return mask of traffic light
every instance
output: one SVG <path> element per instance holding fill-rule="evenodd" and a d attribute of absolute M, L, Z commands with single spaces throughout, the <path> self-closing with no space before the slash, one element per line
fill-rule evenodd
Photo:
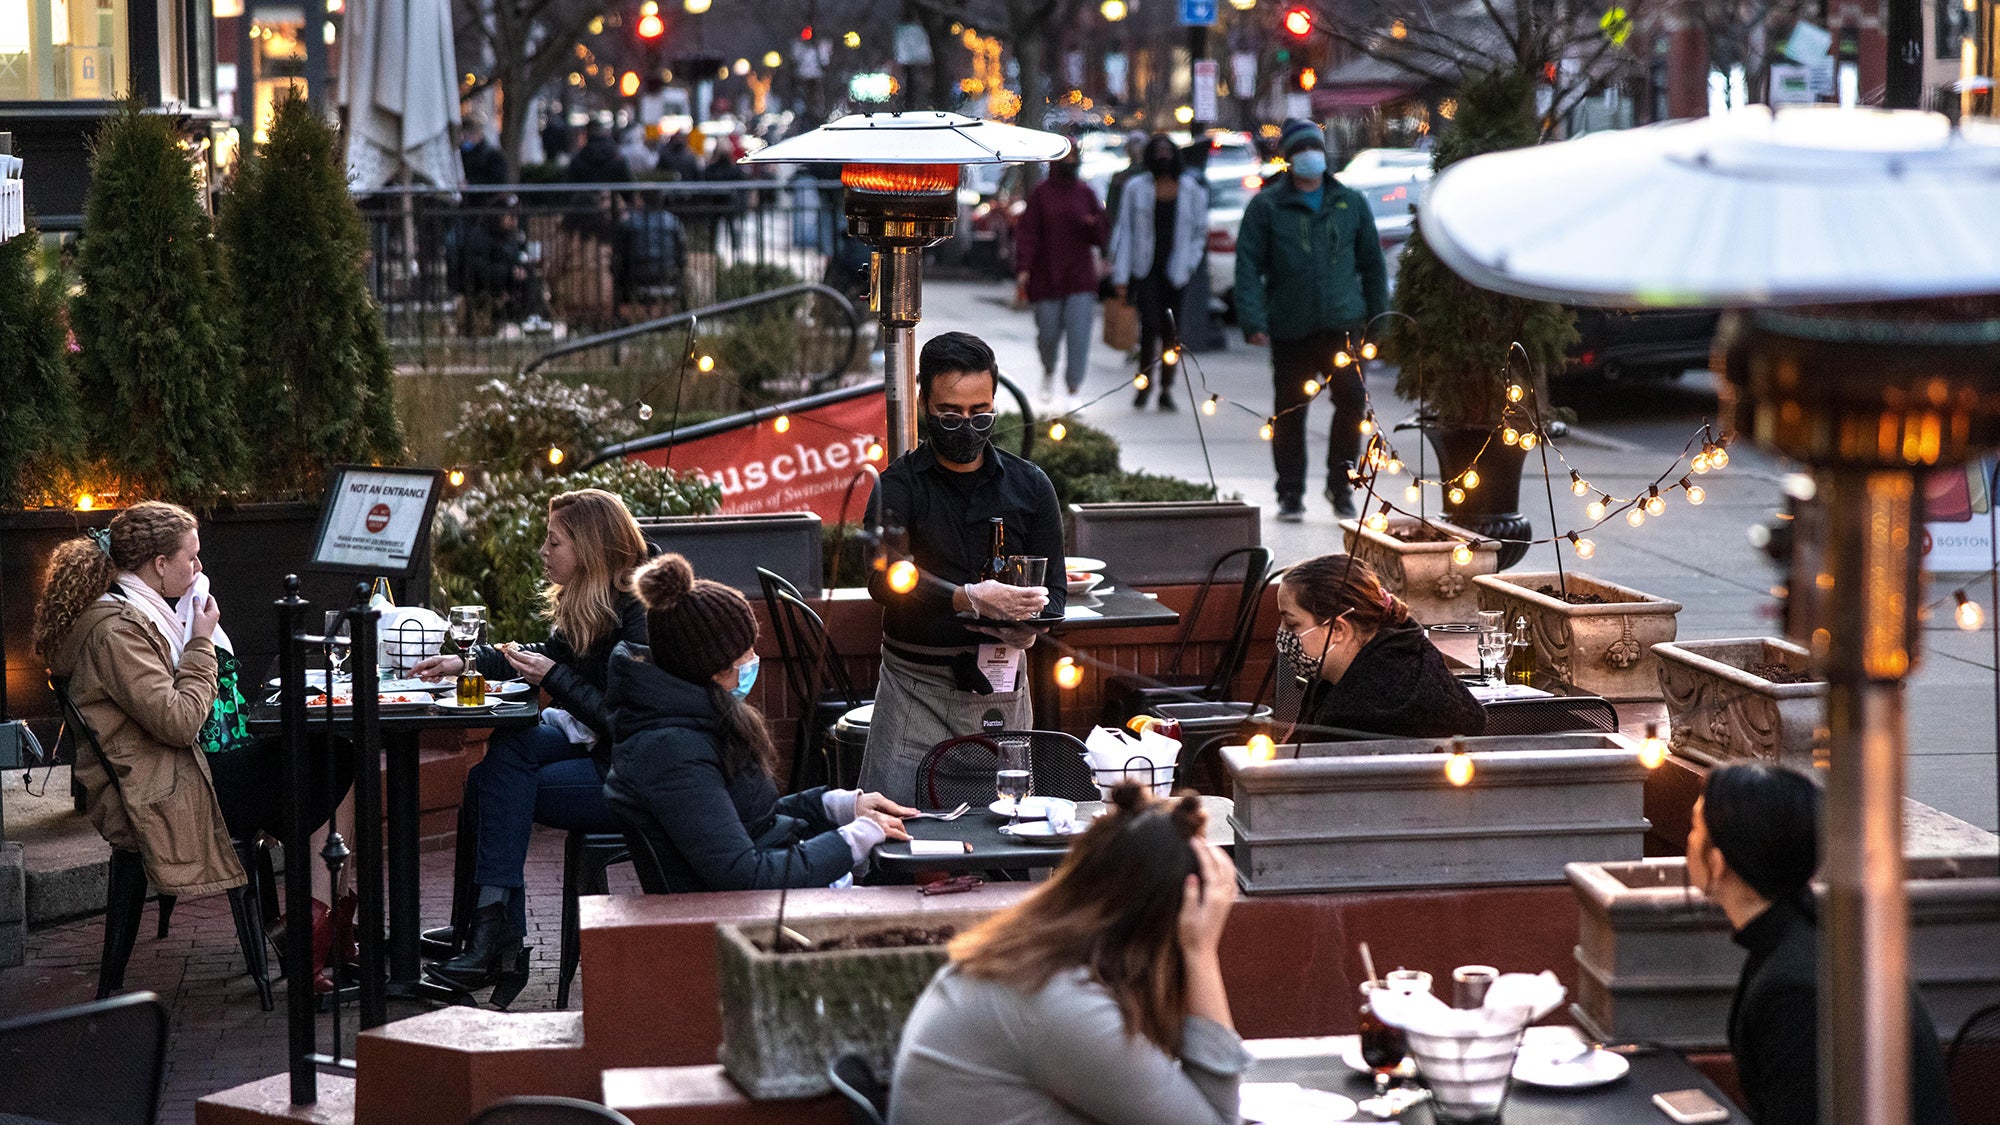
<path fill-rule="evenodd" d="M 664 33 L 664 23 L 659 14 L 659 7 L 656 0 L 645 0 L 641 7 L 641 12 L 637 27 L 637 34 L 642 40 L 653 41 L 660 39 Z"/>
<path fill-rule="evenodd" d="M 1300 68 L 1297 75 L 1297 88 L 1301 91 L 1312 91 L 1318 83 L 1318 76 L 1315 68 L 1308 66 Z"/>
<path fill-rule="evenodd" d="M 1283 19 L 1283 26 L 1286 32 L 1298 39 L 1303 40 L 1311 34 L 1314 24 L 1314 16 L 1309 8 L 1302 6 L 1294 6 L 1286 10 Z"/>
<path fill-rule="evenodd" d="M 802 28 L 799 36 L 800 42 L 811 42 L 814 37 L 814 29 L 809 23 Z"/>

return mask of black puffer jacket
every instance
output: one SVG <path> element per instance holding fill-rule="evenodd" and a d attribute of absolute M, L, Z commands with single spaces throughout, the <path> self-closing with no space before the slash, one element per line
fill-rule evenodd
<path fill-rule="evenodd" d="M 676 892 L 746 890 L 824 886 L 847 874 L 853 862 L 849 845 L 824 810 L 821 787 L 779 798 L 774 782 L 759 769 L 729 776 L 721 752 L 722 723 L 705 687 L 682 680 L 645 661 L 646 648 L 627 644 L 612 656 L 607 701 L 614 734 L 612 770 L 606 782 L 606 798 L 628 811 L 646 812 L 670 889 Z"/>
<path fill-rule="evenodd" d="M 519 648 L 545 656 L 555 662 L 540 685 L 560 706 L 596 732 L 599 739 L 592 753 L 602 766 L 607 765 L 611 731 L 604 694 L 608 681 L 608 665 L 614 648 L 623 641 L 643 645 L 648 637 L 645 607 L 631 592 L 619 592 L 614 606 L 620 624 L 614 632 L 600 638 L 586 651 L 578 655 L 558 629 L 553 631 L 548 641 L 523 645 Z M 490 680 L 514 679 L 518 674 L 494 646 L 481 646 L 475 655 L 479 672 Z"/>
<path fill-rule="evenodd" d="M 1442 657 L 1417 623 L 1383 627 L 1363 646 L 1337 684 L 1318 680 L 1310 689 L 1300 712 L 1303 722 L 1315 726 L 1346 728 L 1394 737 L 1444 737 L 1480 734 L 1484 728 L 1484 709 L 1447 667 Z"/>

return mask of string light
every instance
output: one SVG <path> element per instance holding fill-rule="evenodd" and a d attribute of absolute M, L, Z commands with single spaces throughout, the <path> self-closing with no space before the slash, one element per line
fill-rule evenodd
<path fill-rule="evenodd" d="M 1378 349 L 1374 342 L 1364 342 L 1360 349 L 1360 354 L 1363 359 L 1372 360 L 1376 358 L 1378 354 Z"/>
<path fill-rule="evenodd" d="M 1422 498 L 1421 487 L 1416 484 L 1410 484 L 1404 491 L 1404 498 L 1406 503 L 1413 505 L 1420 503 Z"/>
<path fill-rule="evenodd" d="M 1531 431 L 1520 434 L 1519 447 L 1524 451 L 1531 451 L 1537 446 L 1539 439 L 1536 433 Z"/>
<path fill-rule="evenodd" d="M 1064 423 L 1059 420 L 1051 424 L 1048 431 L 1048 435 L 1051 441 L 1058 442 L 1062 441 L 1066 435 L 1067 431 Z"/>
<path fill-rule="evenodd" d="M 1477 488 L 1481 479 L 1476 469 L 1468 468 L 1462 475 L 1461 479 L 1463 487 L 1469 490 Z"/>
<path fill-rule="evenodd" d="M 865 450 L 865 459 L 871 462 L 883 460 L 886 452 L 880 442 L 871 440 Z"/>
<path fill-rule="evenodd" d="M 92 493 L 82 492 L 75 499 L 75 509 L 81 511 L 94 510 L 96 503 L 96 498 Z"/>
<path fill-rule="evenodd" d="M 642 421 L 650 420 L 654 414 L 654 408 L 649 404 L 642 401 L 639 405 L 637 412 L 639 417 Z"/>
<path fill-rule="evenodd" d="M 1513 446 L 1519 443 L 1521 436 L 1519 431 L 1511 426 L 1507 426 L 1502 429 L 1501 435 L 1501 439 L 1503 443 L 1509 446 Z"/>
<path fill-rule="evenodd" d="M 1054 680 L 1060 688 L 1067 690 L 1076 688 L 1083 680 L 1084 671 L 1072 657 L 1066 656 L 1058 660 L 1054 669 Z"/>
<path fill-rule="evenodd" d="M 1333 363 L 1336 368 L 1344 368 L 1350 365 L 1353 361 L 1351 356 L 1346 351 L 1342 350 L 1336 352 L 1333 358 Z"/>
<path fill-rule="evenodd" d="M 1511 403 L 1519 403 L 1523 399 L 1525 392 L 1521 384 L 1515 383 L 1508 386 L 1506 393 L 1507 400 Z"/>
<path fill-rule="evenodd" d="M 1164 364 L 1170 366 L 1176 364 L 1179 358 L 1179 352 L 1178 348 L 1170 348 L 1164 350 L 1161 359 Z"/>
<path fill-rule="evenodd" d="M 1268 442 L 1273 440 L 1274 434 L 1274 426 L 1272 421 L 1267 420 L 1260 428 L 1259 435 L 1262 440 Z"/>
<path fill-rule="evenodd" d="M 1150 380 L 1146 373 L 1141 372 L 1136 374 L 1133 380 L 1133 385 L 1135 389 L 1142 391 L 1146 390 L 1150 384 Z"/>
<path fill-rule="evenodd" d="M 1648 722 L 1646 726 L 1646 734 L 1639 747 L 1639 760 L 1641 765 L 1650 770 L 1659 768 L 1668 757 L 1669 749 L 1666 741 L 1659 736 L 1657 722 Z"/>
<path fill-rule="evenodd" d="M 1586 507 L 1586 516 L 1594 523 L 1601 522 L 1605 517 L 1609 506 L 1612 502 L 1612 498 L 1607 494 L 1601 494 L 1600 499 L 1592 502 Z"/>
<path fill-rule="evenodd" d="M 1683 489 L 1690 505 L 1699 506 L 1705 501 L 1705 490 L 1700 486 L 1691 483 L 1688 477 L 1683 476 L 1677 484 Z"/>
<path fill-rule="evenodd" d="M 1466 752 L 1462 742 L 1456 744 L 1447 759 L 1444 772 L 1447 780 L 1455 787 L 1464 787 L 1472 781 L 1474 772 L 1474 764 L 1470 754 Z"/>
<path fill-rule="evenodd" d="M 908 593 L 914 589 L 918 583 L 919 573 L 915 564 L 909 560 L 899 560 L 888 567 L 886 578 L 890 589 L 895 593 L 902 594 Z"/>
<path fill-rule="evenodd" d="M 1710 469 L 1710 462 L 1706 450 L 1693 456 L 1690 466 L 1695 474 L 1706 474 Z"/>
<path fill-rule="evenodd" d="M 1461 487 L 1454 486 L 1448 492 L 1447 497 L 1450 503 L 1455 506 L 1462 504 L 1466 497 L 1465 491 Z"/>
<path fill-rule="evenodd" d="M 1259 733 L 1251 737 L 1246 744 L 1247 757 L 1254 762 L 1265 762 L 1273 760 L 1275 756 L 1275 743 L 1268 734 Z"/>
<path fill-rule="evenodd" d="M 1663 515 L 1666 509 L 1665 499 L 1659 495 L 1657 487 L 1655 486 L 1649 489 L 1649 494 L 1644 504 L 1647 514 L 1656 517 Z"/>
<path fill-rule="evenodd" d="M 1369 515 L 1366 520 L 1366 524 L 1370 530 L 1381 533 L 1386 531 L 1388 524 L 1388 516 L 1391 507 L 1386 501 L 1381 504 L 1380 510 Z"/>
<path fill-rule="evenodd" d="M 455 467 L 448 473 L 448 481 L 451 487 L 455 488 L 462 487 L 466 479 L 466 474 L 462 469 Z"/>
<path fill-rule="evenodd" d="M 1399 475 L 1404 471 L 1405 465 L 1398 457 L 1391 456 L 1384 467 L 1390 475 Z"/>
<path fill-rule="evenodd" d="M 780 414 L 774 419 L 773 426 L 774 431 L 779 434 L 787 433 L 790 429 L 792 424 L 788 415 Z"/>
<path fill-rule="evenodd" d="M 565 459 L 565 453 L 559 446 L 551 446 L 547 452 L 546 456 L 548 463 L 552 466 L 560 466 Z"/>
<path fill-rule="evenodd" d="M 1633 505 L 1626 514 L 1626 521 L 1629 526 L 1636 528 L 1642 526 L 1646 519 L 1646 514 L 1642 505 Z"/>
<path fill-rule="evenodd" d="M 1303 391 L 1307 397 L 1315 396 L 1321 388 L 1320 383 L 1315 379 L 1307 379 L 1303 384 Z M 1365 434 L 1367 430 L 1361 431 Z"/>
<path fill-rule="evenodd" d="M 1571 479 L 1571 490 L 1574 495 L 1580 498 L 1588 494 L 1589 486 L 1575 469 L 1571 469 L 1569 474 Z"/>
<path fill-rule="evenodd" d="M 1714 469 L 1722 469 L 1727 467 L 1729 457 L 1724 447 L 1717 445 L 1709 455 L 1709 462 Z"/>
<path fill-rule="evenodd" d="M 1208 399 L 1203 402 L 1201 406 L 1201 410 L 1204 415 L 1214 416 L 1220 404 L 1219 395 L 1211 394 Z"/>
<path fill-rule="evenodd" d="M 1595 544 L 1591 539 L 1579 537 L 1578 532 L 1572 531 L 1567 533 L 1567 537 L 1571 542 L 1577 556 L 1582 559 L 1589 559 L 1593 557 L 1595 552 Z"/>
<path fill-rule="evenodd" d="M 1956 607 L 1954 613 L 1958 628 L 1967 632 L 1980 630 L 1984 623 L 1984 614 L 1980 605 L 1968 597 L 1962 588 L 1954 593 Z"/>
<path fill-rule="evenodd" d="M 1463 541 L 1454 547 L 1450 557 L 1454 564 L 1461 566 L 1467 565 L 1472 561 L 1473 553 L 1471 547 Z"/>
<path fill-rule="evenodd" d="M 697 369 L 703 373 L 708 373 L 714 370 L 716 362 L 713 356 L 704 354 L 699 356 L 696 362 Z"/>
<path fill-rule="evenodd" d="M 1374 433 L 1376 428 L 1374 418 L 1372 412 L 1358 424 L 1359 433 L 1364 436 L 1368 436 Z"/>

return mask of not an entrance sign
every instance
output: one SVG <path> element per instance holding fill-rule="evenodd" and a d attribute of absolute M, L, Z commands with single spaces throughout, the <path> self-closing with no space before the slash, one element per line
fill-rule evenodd
<path fill-rule="evenodd" d="M 442 473 L 435 469 L 388 468 L 369 466 L 336 466 L 324 505 L 310 569 L 407 579 L 413 577 L 442 487 Z"/>

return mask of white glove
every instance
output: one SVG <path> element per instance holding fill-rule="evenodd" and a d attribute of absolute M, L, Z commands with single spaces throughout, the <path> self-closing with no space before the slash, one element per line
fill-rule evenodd
<path fill-rule="evenodd" d="M 886 840 L 886 832 L 882 825 L 870 818 L 863 817 L 854 820 L 836 830 L 848 843 L 854 866 L 859 867 L 868 861 L 874 847 Z"/>
<path fill-rule="evenodd" d="M 1027 587 L 1015 586 L 995 580 L 988 580 L 963 586 L 976 615 L 995 620 L 1022 620 L 1039 615 L 1048 602 L 1048 592 L 1043 586 Z"/>

